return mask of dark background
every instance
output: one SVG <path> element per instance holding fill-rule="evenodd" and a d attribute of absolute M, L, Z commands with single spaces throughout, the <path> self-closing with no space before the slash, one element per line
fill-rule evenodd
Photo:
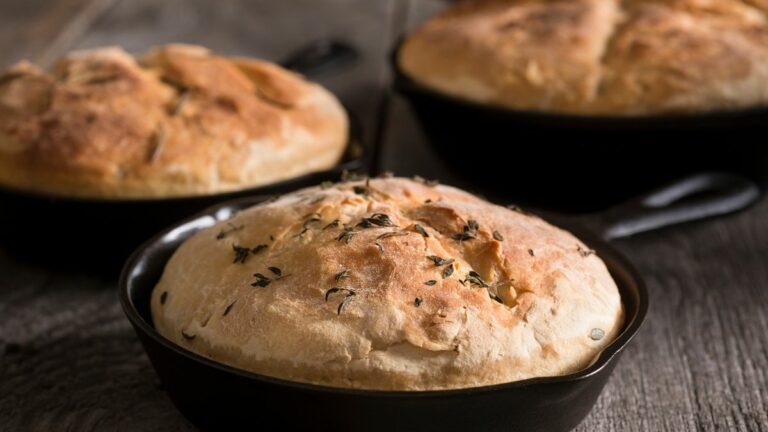
<path fill-rule="evenodd" d="M 600 400 L 578 431 L 607 431 L 768 430 L 768 203 L 764 200 L 743 213 L 637 236 L 615 242 L 645 276 L 651 296 L 651 309 L 644 328 L 623 356 Z M 451 184 L 456 182 L 427 146 L 406 104 L 400 98 L 386 98 L 389 79 L 388 52 L 399 35 L 442 7 L 437 0 L 293 0 L 288 1 L 118 0 L 1 1 L 0 6 L 0 66 L 25 58 L 46 66 L 67 50 L 117 44 L 137 53 L 164 42 L 199 43 L 226 54 L 255 56 L 277 61 L 319 36 L 346 39 L 362 51 L 361 61 L 345 71 L 317 78 L 339 96 L 361 118 L 368 140 L 375 137 L 379 118 L 384 118 L 382 167 L 403 175 L 417 174 Z M 56 272 L 14 259 L 0 248 L 0 431 L 101 430 L 192 430 L 168 400 L 119 306 L 115 282 L 104 277 Z M 55 245 L 48 246 L 48 253 L 67 253 Z"/>

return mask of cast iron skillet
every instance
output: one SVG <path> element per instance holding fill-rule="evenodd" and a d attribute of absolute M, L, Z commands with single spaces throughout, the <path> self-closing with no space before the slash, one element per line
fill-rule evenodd
<path fill-rule="evenodd" d="M 359 124 L 355 115 L 347 110 L 350 121 L 350 133 L 346 150 L 338 165 L 328 170 L 309 174 L 272 184 L 231 192 L 189 197 L 146 199 L 96 199 L 70 198 L 16 191 L 0 188 L 0 245 L 20 258 L 66 269 L 86 269 L 114 274 L 130 253 L 143 240 L 180 219 L 220 202 L 246 196 L 283 193 L 328 180 L 337 180 L 343 171 L 368 171 L 374 151 L 363 142 Z M 353 62 L 358 55 L 355 49 L 342 42 L 319 40 L 305 47 L 281 63 L 286 67 L 310 75 L 336 70 Z"/>
<path fill-rule="evenodd" d="M 274 425 L 302 430 L 335 431 L 389 431 L 414 430 L 443 432 L 457 430 L 508 431 L 567 431 L 574 427 L 588 414 L 616 364 L 623 349 L 638 331 L 648 309 L 648 294 L 639 275 L 621 254 L 597 236 L 563 220 L 559 224 L 575 233 L 605 261 L 620 290 L 626 313 L 626 321 L 621 333 L 588 368 L 566 376 L 538 378 L 505 384 L 458 390 L 414 392 L 341 389 L 286 381 L 240 370 L 207 359 L 171 342 L 158 334 L 153 325 L 150 310 L 150 295 L 170 257 L 181 243 L 198 231 L 229 218 L 236 212 L 262 201 L 265 197 L 252 197 L 218 205 L 176 225 L 148 241 L 133 254 L 124 267 L 119 284 L 121 304 L 140 339 L 168 394 L 178 408 L 192 423 L 205 430 L 225 430 Z"/>
<path fill-rule="evenodd" d="M 760 140 L 768 134 L 768 107 L 690 115 L 618 116 L 580 116 L 516 110 L 476 103 L 434 91 L 412 80 L 399 67 L 397 56 L 402 40 L 394 49 L 391 59 L 395 89 L 407 99 L 435 151 L 458 173 L 483 190 L 503 192 L 510 198 L 523 204 L 560 212 L 587 212 L 601 210 L 686 176 L 712 171 L 735 174 L 764 188 L 768 183 L 768 147 Z"/>

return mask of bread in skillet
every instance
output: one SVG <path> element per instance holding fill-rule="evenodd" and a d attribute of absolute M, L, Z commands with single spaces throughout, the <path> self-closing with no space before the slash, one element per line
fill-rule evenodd
<path fill-rule="evenodd" d="M 200 46 L 165 45 L 136 58 L 118 48 L 104 48 L 70 53 L 61 59 L 50 73 L 24 61 L 12 66 L 0 75 L 0 186 L 61 196 L 93 198 L 159 198 L 219 193 L 255 187 L 330 168 L 338 162 L 347 143 L 348 119 L 338 100 L 324 88 L 274 64 L 254 59 L 222 57 Z"/>
<path fill-rule="evenodd" d="M 457 3 L 426 23 L 407 38 L 398 53 L 399 66 L 409 77 L 433 90 L 475 102 L 520 110 L 589 115 L 646 115 L 721 111 L 768 105 L 768 3 L 762 0 L 470 0 Z"/>
<path fill-rule="evenodd" d="M 184 242 L 168 262 L 151 298 L 152 317 L 158 331 L 174 343 L 212 359 L 245 370 L 289 380 L 336 387 L 389 390 L 428 390 L 464 388 L 504 383 L 528 378 L 568 374 L 584 368 L 619 334 L 624 320 L 620 293 L 601 259 L 576 237 L 528 214 L 497 206 L 455 188 L 392 177 L 304 189 L 239 212 L 232 219 L 203 230 Z"/>

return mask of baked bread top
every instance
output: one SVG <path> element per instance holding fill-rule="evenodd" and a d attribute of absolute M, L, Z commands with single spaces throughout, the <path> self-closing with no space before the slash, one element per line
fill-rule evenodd
<path fill-rule="evenodd" d="M 768 2 L 761 0 L 472 0 L 458 3 L 431 20 L 406 39 L 399 52 L 399 65 L 406 74 L 418 82 L 443 93 L 478 102 L 522 110 L 591 115 L 640 115 L 728 110 L 768 105 Z"/>
<path fill-rule="evenodd" d="M 201 47 L 186 45 L 166 45 L 136 59 L 119 48 L 104 48 L 67 54 L 49 74 L 24 60 L 0 74 L 0 185 L 18 189 L 72 197 L 125 198 L 169 197 L 216 193 L 254 187 L 329 168 L 338 162 L 348 141 L 347 115 L 337 99 L 322 87 L 276 65 L 255 59 L 220 57 Z"/>
<path fill-rule="evenodd" d="M 230 220 L 200 232 L 183 243 L 168 262 L 150 301 L 155 328 L 165 337 L 190 350 L 235 367 L 285 379 L 337 387 L 396 390 L 450 389 L 497 384 L 534 377 L 566 374 L 585 368 L 619 333 L 623 323 L 623 307 L 618 289 L 600 258 L 574 236 L 530 215 L 498 206 L 451 187 L 430 185 L 398 177 L 308 188 L 239 212 Z"/>

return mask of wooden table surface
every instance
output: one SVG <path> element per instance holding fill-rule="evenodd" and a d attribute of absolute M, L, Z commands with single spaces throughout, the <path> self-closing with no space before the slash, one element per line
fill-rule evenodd
<path fill-rule="evenodd" d="M 686 225 L 615 242 L 645 276 L 651 298 L 651 309 L 644 328 L 625 353 L 592 413 L 576 430 L 581 431 L 712 431 L 717 430 L 768 431 L 768 199 L 757 205 L 737 215 Z M 318 37 L 337 37 L 352 42 L 363 54 L 359 63 L 347 70 L 318 78 L 354 110 L 362 121 L 368 140 L 375 136 L 379 119 L 384 117 L 382 167 L 402 175 L 418 174 L 452 184 L 454 176 L 433 157 L 403 100 L 385 97 L 389 79 L 387 55 L 395 38 L 443 6 L 436 0 L 293 0 L 289 1 L 201 0 L 28 0 L 0 2 L 0 66 L 25 58 L 49 65 L 58 55 L 72 49 L 117 44 L 135 52 L 165 42 L 195 42 L 225 53 L 251 55 L 277 60 Z M 14 258 L 0 248 L 0 431 L 157 431 L 195 430 L 174 408 L 161 386 L 118 304 L 115 281 L 101 276 L 55 272 Z"/>

